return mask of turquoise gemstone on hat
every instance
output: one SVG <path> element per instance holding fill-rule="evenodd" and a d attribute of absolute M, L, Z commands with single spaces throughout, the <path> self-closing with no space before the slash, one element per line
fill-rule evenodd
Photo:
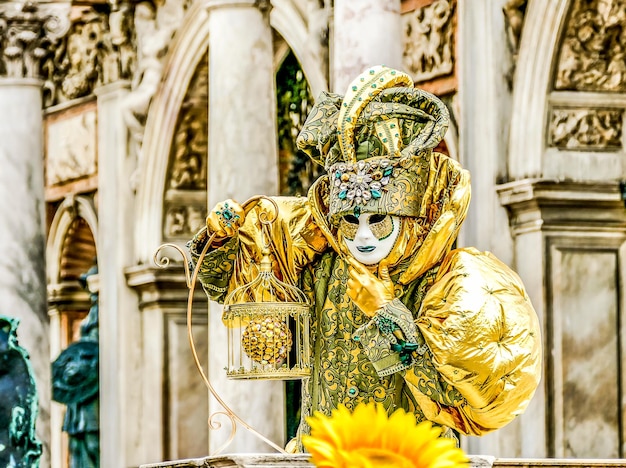
<path fill-rule="evenodd" d="M 347 195 L 347 191 L 345 190 L 341 191 L 338 195 L 338 198 L 343 200 L 344 199 L 345 199 Z"/>
<path fill-rule="evenodd" d="M 379 190 L 371 190 L 371 194 L 374 199 L 376 199 L 381 198 L 382 194 Z"/>
<path fill-rule="evenodd" d="M 390 176 L 392 174 L 393 170 L 393 168 L 391 167 L 387 167 L 383 172 L 383 176 Z"/>

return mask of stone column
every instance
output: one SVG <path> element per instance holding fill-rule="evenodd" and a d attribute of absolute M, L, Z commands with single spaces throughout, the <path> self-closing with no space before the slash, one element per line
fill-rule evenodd
<path fill-rule="evenodd" d="M 403 44 L 402 27 L 400 11 L 401 0 L 334 0 L 334 19 L 332 23 L 331 62 L 331 89 L 335 92 L 343 94 L 351 81 L 368 67 L 376 65 L 386 65 L 393 68 L 403 69 Z"/>
<path fill-rule="evenodd" d="M 50 357 L 46 292 L 45 257 L 45 233 L 43 161 L 42 83 L 39 79 L 39 61 L 46 51 L 44 45 L 66 31 L 49 29 L 51 19 L 59 19 L 58 24 L 63 23 L 62 18 L 50 8 L 4 2 L 0 7 L 0 19 L 3 23 L 4 49 L 0 49 L 0 147 L 0 259 L 0 314 L 18 318 L 22 322 L 17 331 L 20 343 L 29 353 L 35 375 L 39 400 L 39 414 L 36 424 L 36 435 L 43 445 L 43 454 L 40 461 L 41 466 L 49 466 L 50 416 Z"/>
<path fill-rule="evenodd" d="M 510 68 L 503 7 L 507 0 L 478 0 L 471 2 L 458 2 L 458 34 L 459 106 L 460 110 L 459 127 L 459 144 L 462 164 L 470 171 L 472 179 L 472 200 L 467 218 L 462 230 L 463 245 L 474 246 L 482 250 L 490 250 L 506 263 L 511 266 L 513 249 L 506 210 L 500 206 L 496 191 L 496 183 L 506 177 L 506 164 L 508 125 L 510 117 L 511 97 L 506 75 Z"/>
<path fill-rule="evenodd" d="M 542 330 L 545 360 L 544 378 L 526 412 L 515 421 L 518 432 L 516 439 L 517 451 L 506 456 L 583 458 L 620 457 L 622 430 L 617 416 L 624 403 L 619 384 L 623 381 L 623 351 L 618 344 L 624 333 L 624 301 L 623 286 L 626 273 L 626 213 L 619 184 L 613 181 L 580 181 L 525 179 L 500 185 L 498 189 L 502 203 L 509 211 L 514 238 L 518 272 L 523 279 L 530 298 L 538 314 Z M 593 407 L 595 411 L 579 411 L 585 407 Z M 498 451 L 511 450 L 511 446 L 504 446 Z M 592 424 L 596 430 L 586 430 Z"/>
<path fill-rule="evenodd" d="M 128 83 L 119 82 L 96 89 L 98 120 L 98 213 L 99 217 L 98 238 L 100 337 L 100 416 L 100 434 L 101 466 L 117 467 L 138 465 L 149 458 L 149 441 L 142 445 L 142 431 L 146 429 L 146 420 L 158 425 L 161 421 L 151 421 L 150 415 L 142 415 L 141 346 L 141 325 L 136 294 L 127 286 L 123 268 L 133 263 L 133 232 L 134 196 L 130 181 L 134 168 L 134 160 L 128 157 L 127 129 L 121 116 L 121 105 L 129 89 Z"/>
<path fill-rule="evenodd" d="M 139 265 L 126 269 L 128 284 L 138 293 L 143 335 L 143 353 L 150 358 L 143 361 L 141 379 L 145 393 L 141 403 L 142 414 L 149 415 L 151 423 L 144 427 L 142 441 L 163 441 L 162 445 L 153 443 L 148 455 L 144 458 L 146 463 L 165 460 L 177 460 L 206 455 L 209 428 L 207 424 L 208 403 L 207 390 L 194 362 L 188 339 L 186 315 L 189 292 L 183 267 L 179 264 L 163 269 L 147 265 Z M 195 347 L 206 374 L 207 368 L 208 339 L 207 316 L 208 298 L 198 283 L 194 294 L 192 326 Z"/>
<path fill-rule="evenodd" d="M 241 202 L 257 194 L 275 195 L 278 191 L 278 176 L 275 96 L 272 37 L 269 21 L 269 1 L 248 0 L 216 0 L 208 2 L 210 27 L 209 56 L 209 114 L 208 205 L 210 209 L 219 201 L 230 197 Z M 227 334 L 221 320 L 221 306 L 211 303 L 209 319 L 209 377 L 220 394 L 242 418 L 271 440 L 279 444 L 283 443 L 284 413 L 283 382 L 255 382 L 227 381 L 225 375 Z M 235 440 L 228 448 L 228 452 L 248 452 L 273 450 L 240 427 Z M 216 450 L 227 439 L 229 432 L 228 421 L 222 421 L 225 428 L 209 433 L 209 446 L 211 451 Z M 212 397 L 209 403 L 210 414 L 223 409 Z"/>
<path fill-rule="evenodd" d="M 481 250 L 491 251 L 505 263 L 515 269 L 513 243 L 506 210 L 501 206 L 496 190 L 497 182 L 507 177 L 507 141 L 511 102 L 511 93 L 507 84 L 507 74 L 510 70 L 510 61 L 503 9 L 508 0 L 477 0 L 470 2 L 458 2 L 458 27 L 459 117 L 459 140 L 461 163 L 471 172 L 472 186 L 472 199 L 466 221 L 462 224 L 462 246 L 474 246 Z M 512 457 L 521 455 L 521 417 L 517 419 L 504 428 L 480 438 L 467 438 L 467 447 L 470 453 Z"/>

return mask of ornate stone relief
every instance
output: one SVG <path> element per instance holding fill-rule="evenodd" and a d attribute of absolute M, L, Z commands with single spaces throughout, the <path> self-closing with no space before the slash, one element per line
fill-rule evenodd
<path fill-rule="evenodd" d="M 566 25 L 563 41 L 559 56 L 555 82 L 555 90 L 601 91 L 626 92 L 626 0 L 575 0 L 572 4 L 569 19 Z"/>
<path fill-rule="evenodd" d="M 508 44 L 511 55 L 511 64 L 506 76 L 509 89 L 512 89 L 517 57 L 519 50 L 522 31 L 528 0 L 508 0 L 503 7 L 503 11 L 505 19 L 505 26 Z"/>
<path fill-rule="evenodd" d="M 503 7 L 503 11 L 505 18 L 506 31 L 509 48 L 513 56 L 516 57 L 519 50 L 519 47 L 524 19 L 528 2 L 528 0 L 508 0 L 506 4 Z"/>
<path fill-rule="evenodd" d="M 208 54 L 205 54 L 203 59 L 199 64 L 189 85 L 179 116 L 170 154 L 170 166 L 166 182 L 166 192 L 164 230 L 164 237 L 169 239 L 188 238 L 203 226 L 206 215 L 207 161 L 208 151 Z"/>
<path fill-rule="evenodd" d="M 46 152 L 46 187 L 87 176 L 96 174 L 97 153 L 96 109 L 92 106 L 82 112 L 60 119 L 51 120 L 47 125 Z"/>
<path fill-rule="evenodd" d="M 131 142 L 138 153 L 141 145 L 146 117 L 150 103 L 159 86 L 163 72 L 163 60 L 174 34 L 181 24 L 186 10 L 190 2 L 186 0 L 163 0 L 155 4 L 148 1 L 140 1 L 134 8 L 134 26 L 137 54 L 137 65 L 131 83 L 131 91 L 125 100 L 122 111 L 124 120 L 130 130 Z"/>
<path fill-rule="evenodd" d="M 192 79 L 183 102 L 174 139 L 170 156 L 171 164 L 171 169 L 168 173 L 169 177 L 166 187 L 170 189 L 181 190 L 206 190 L 207 184 L 206 163 L 208 151 L 208 63 L 207 54 L 198 66 Z"/>
<path fill-rule="evenodd" d="M 62 40 L 52 56 L 43 64 L 46 77 L 46 105 L 51 105 L 89 95 L 95 87 L 122 79 L 130 79 L 135 68 L 136 56 L 133 43 L 133 31 L 132 22 L 133 8 L 127 3 L 116 4 L 113 10 L 91 7 L 73 7 L 73 19 L 68 35 Z"/>
<path fill-rule="evenodd" d="M 549 145 L 561 149 L 584 150 L 614 150 L 622 148 L 623 115 L 624 109 L 582 109 L 561 108 L 552 110 L 549 127 Z"/>
<path fill-rule="evenodd" d="M 48 54 L 51 47 L 66 33 L 69 26 L 69 6 L 65 4 L 42 4 L 31 2 L 1 2 L 0 7 L 0 76 L 40 78 L 40 70 L 41 62 Z"/>
<path fill-rule="evenodd" d="M 186 205 L 173 205 L 168 207 L 165 212 L 164 227 L 164 238 L 168 240 L 177 239 L 189 239 L 204 226 L 205 220 L 207 215 L 206 204 L 198 204 L 198 206 Z"/>
<path fill-rule="evenodd" d="M 457 1 L 451 0 L 436 0 L 431 4 L 403 15 L 404 41 L 404 63 L 416 82 L 429 80 L 436 77 L 448 75 L 454 70 L 454 13 Z"/>

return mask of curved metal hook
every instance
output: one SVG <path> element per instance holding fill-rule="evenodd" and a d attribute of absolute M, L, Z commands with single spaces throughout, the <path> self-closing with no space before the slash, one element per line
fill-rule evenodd
<path fill-rule="evenodd" d="M 175 244 L 171 243 L 166 243 L 159 246 L 155 252 L 153 259 L 154 263 L 159 267 L 164 269 L 169 267 L 171 260 L 170 258 L 164 255 L 159 258 L 159 253 L 164 249 L 169 247 L 174 249 L 178 251 L 184 260 L 183 264 L 184 268 L 187 287 L 190 288 L 191 286 L 191 274 L 189 264 L 189 259 L 187 256 L 185 251 L 179 246 Z"/>
<path fill-rule="evenodd" d="M 222 425 L 221 421 L 214 421 L 214 418 L 219 415 L 225 416 L 229 419 L 231 426 L 231 431 L 229 436 L 227 440 L 216 450 L 211 454 L 216 455 L 220 453 L 233 441 L 236 434 L 236 419 L 232 415 L 227 412 L 221 411 L 212 413 L 208 420 L 208 425 L 211 430 L 217 430 L 221 429 Z"/>
<path fill-rule="evenodd" d="M 158 257 L 159 252 L 164 248 L 171 247 L 178 251 L 185 260 L 184 265 L 188 288 L 187 315 L 187 333 L 193 359 L 197 369 L 205 385 L 225 411 L 214 413 L 209 417 L 209 427 L 214 430 L 220 428 L 222 424 L 211 421 L 216 414 L 224 414 L 231 420 L 232 426 L 230 436 L 224 445 L 219 448 L 217 454 L 225 449 L 234 439 L 238 423 L 261 440 L 276 450 L 281 453 L 287 453 L 284 449 L 262 435 L 235 413 L 224 401 L 213 387 L 204 370 L 198 356 L 192 331 L 192 316 L 193 298 L 200 268 L 205 257 L 216 235 L 212 234 L 206 242 L 198 258 L 197 263 L 190 276 L 189 261 L 187 255 L 178 245 L 170 243 L 160 245 L 154 255 L 154 263 L 161 268 L 166 268 L 170 263 L 169 256 Z M 265 226 L 277 220 L 279 208 L 275 201 L 268 197 L 260 195 L 251 198 L 242 205 L 246 214 L 259 203 L 260 199 L 266 199 L 272 204 L 275 210 L 274 217 L 269 221 L 265 212 L 259 213 L 259 219 Z"/>

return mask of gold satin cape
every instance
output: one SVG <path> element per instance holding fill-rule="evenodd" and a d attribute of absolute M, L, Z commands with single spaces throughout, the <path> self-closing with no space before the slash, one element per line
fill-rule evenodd
<path fill-rule="evenodd" d="M 525 410 L 539 382 L 541 373 L 541 338 L 537 317 L 519 277 L 490 253 L 468 248 L 451 250 L 468 207 L 470 196 L 469 173 L 448 157 L 434 152 L 420 217 L 403 219 L 403 229 L 389 257 L 396 298 L 376 313 L 397 323 L 407 339 L 420 345 L 410 364 L 403 364 L 397 353 L 389 350 L 394 337 L 379 330 L 375 322 L 359 310 L 346 294 L 348 264 L 344 259 L 349 253 L 328 221 L 328 180 L 322 177 L 311 189 L 308 197 L 276 197 L 280 215 L 270 230 L 273 266 L 278 277 L 299 286 L 308 296 L 312 305 L 311 337 L 313 373 L 303 384 L 300 434 L 309 432 L 304 419 L 316 410 L 328 415 L 339 403 L 353 409 L 359 402 L 380 402 L 391 412 L 399 406 L 415 414 L 418 421 L 426 419 L 464 434 L 479 436 L 502 427 Z M 222 302 L 230 290 L 254 280 L 261 257 L 261 231 L 259 212 L 273 212 L 272 205 L 264 200 L 249 213 L 238 234 L 210 250 L 200 267 L 199 278 L 210 299 Z M 200 232 L 189 244 L 195 263 L 206 240 L 206 232 Z"/>

